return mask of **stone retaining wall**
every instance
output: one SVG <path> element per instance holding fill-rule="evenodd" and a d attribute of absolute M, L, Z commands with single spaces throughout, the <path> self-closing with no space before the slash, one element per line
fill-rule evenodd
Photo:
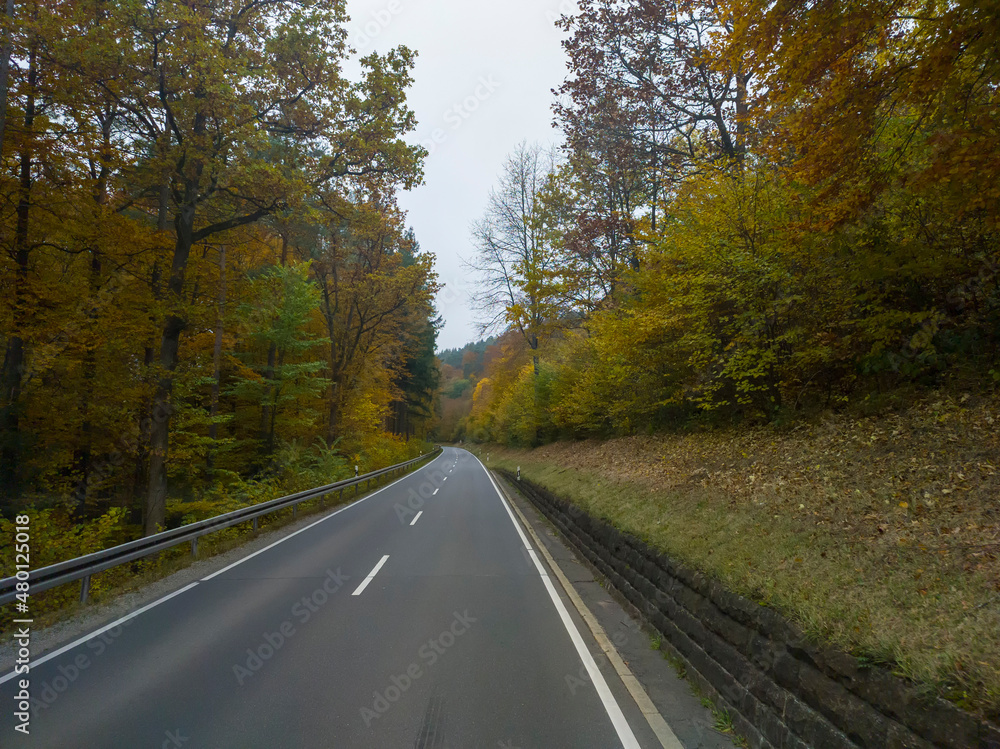
<path fill-rule="evenodd" d="M 641 541 L 587 514 L 542 488 L 501 470 L 500 474 L 529 498 L 574 546 L 661 635 L 666 646 L 687 665 L 695 682 L 729 713 L 736 728 L 754 749 L 870 749 L 1000 749 L 1000 730 L 944 700 L 921 694 L 916 686 L 879 667 L 866 667 L 846 653 L 813 645 L 776 612 L 725 590 L 718 582 L 678 564 Z"/>

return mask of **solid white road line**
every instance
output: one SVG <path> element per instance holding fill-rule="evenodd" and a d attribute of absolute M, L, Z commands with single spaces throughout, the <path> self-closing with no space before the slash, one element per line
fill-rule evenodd
<path fill-rule="evenodd" d="M 389 555 L 384 555 L 369 574 L 352 594 L 352 596 L 359 596 L 365 589 L 389 558 Z"/>
<path fill-rule="evenodd" d="M 410 524 L 410 526 L 412 526 L 416 524 L 416 523 L 423 513 L 423 511 L 419 511 L 413 519 Z"/>
<path fill-rule="evenodd" d="M 614 727 L 625 749 L 641 749 L 640 745 L 585 643 L 580 633 L 565 607 L 544 567 L 528 543 L 524 533 L 514 516 L 505 498 L 485 466 L 479 461 L 516 528 L 534 564 L 583 663 Z"/>
<path fill-rule="evenodd" d="M 198 585 L 198 582 L 194 582 L 138 609 L 131 613 L 52 652 L 40 657 L 31 659 L 30 666 L 34 668 L 74 648 L 87 642 L 109 630 L 115 628 L 166 601 L 185 592 Z M 13 679 L 16 673 L 12 672 L 0 678 L 0 684 Z"/>
<path fill-rule="evenodd" d="M 664 749 L 683 749 L 683 746 L 650 699 L 644 688 L 628 667 L 608 637 L 606 632 L 586 605 L 528 521 L 521 509 L 510 498 L 510 494 L 504 489 L 504 494 L 526 530 L 535 542 L 537 548 L 545 558 L 549 567 L 558 579 L 564 591 L 590 629 L 596 640 L 609 659 Z"/>
<path fill-rule="evenodd" d="M 31 666 L 40 665 L 86 642 L 174 597 L 179 595 L 198 585 L 196 581 L 146 605 L 119 619 L 52 652 L 31 660 Z M 358 505 L 402 481 L 413 476 L 416 472 L 406 475 L 366 496 L 359 500 L 323 517 L 299 530 L 289 534 L 275 542 L 201 579 L 200 582 L 205 582 L 272 548 L 285 541 L 349 509 Z M 14 670 L 0 678 L 0 685 L 17 676 Z M 443 449 L 439 456 L 417 471 L 421 471 L 431 466 L 444 455 Z"/>
<path fill-rule="evenodd" d="M 500 495 L 504 508 L 507 512 L 525 547 L 530 552 L 532 552 L 532 548 L 521 526 L 517 521 L 511 509 L 493 480 L 491 473 L 483 467 L 498 494 Z"/>

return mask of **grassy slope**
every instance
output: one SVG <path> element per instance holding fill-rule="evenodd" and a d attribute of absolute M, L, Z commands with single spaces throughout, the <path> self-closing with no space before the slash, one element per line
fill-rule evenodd
<path fill-rule="evenodd" d="M 997 717 L 1000 705 L 1000 398 L 937 399 L 917 404 L 902 414 L 862 418 L 835 416 L 782 433 L 768 428 L 674 436 L 639 437 L 549 445 L 532 451 L 489 446 L 492 466 L 521 467 L 523 474 L 693 566 L 715 575 L 734 590 L 782 611 L 816 639 L 835 643 L 861 657 L 884 663 L 966 707 Z"/>

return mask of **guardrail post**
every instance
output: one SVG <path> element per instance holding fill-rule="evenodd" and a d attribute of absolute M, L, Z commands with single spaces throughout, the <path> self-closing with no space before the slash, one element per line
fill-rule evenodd
<path fill-rule="evenodd" d="M 343 486 L 339 491 L 339 499 L 338 501 L 342 503 L 343 499 L 343 493 L 344 491 Z"/>
<path fill-rule="evenodd" d="M 298 505 L 296 504 L 297 505 L 293 505 L 293 518 L 294 520 L 297 516 L 297 509 Z"/>
<path fill-rule="evenodd" d="M 258 524 L 259 519 L 258 517 L 254 517 L 252 521 L 252 528 L 254 532 L 258 531 L 259 527 L 259 522 Z"/>
<path fill-rule="evenodd" d="M 198 540 L 199 539 L 195 538 L 191 540 L 191 554 L 192 558 L 197 558 L 198 552 Z"/>
<path fill-rule="evenodd" d="M 81 580 L 80 603 L 83 604 L 87 604 L 89 595 L 91 579 L 89 575 L 87 575 Z"/>
<path fill-rule="evenodd" d="M 319 500 L 320 498 L 320 504 L 321 508 L 325 508 L 325 494 L 321 495 L 320 494 Z"/>

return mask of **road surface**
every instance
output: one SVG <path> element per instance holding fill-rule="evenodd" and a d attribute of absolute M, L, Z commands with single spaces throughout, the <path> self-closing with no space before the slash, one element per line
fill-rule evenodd
<path fill-rule="evenodd" d="M 33 711 L 28 737 L 14 731 L 15 680 L 7 672 L 1 685 L 0 744 L 5 747 L 83 748 L 325 748 L 574 749 L 655 746 L 647 725 L 612 670 L 594 664 L 597 645 L 542 566 L 480 461 L 464 450 L 449 448 L 424 468 L 139 611 L 128 620 L 31 667 Z"/>

